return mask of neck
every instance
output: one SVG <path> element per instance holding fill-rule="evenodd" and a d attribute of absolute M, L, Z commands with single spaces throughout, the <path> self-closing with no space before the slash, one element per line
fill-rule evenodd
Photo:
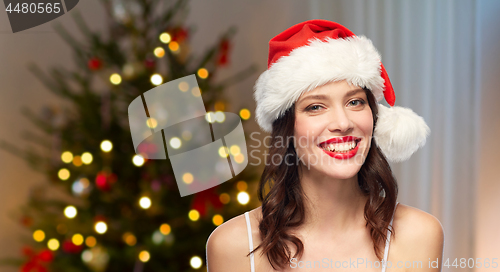
<path fill-rule="evenodd" d="M 349 230 L 353 230 L 353 227 L 364 227 L 366 223 L 364 216 L 364 207 L 368 197 L 363 195 L 358 185 L 358 174 L 348 179 L 335 179 L 324 174 L 312 173 L 312 171 L 304 171 L 300 179 L 300 182 L 306 196 L 304 200 L 305 210 L 305 221 L 302 227 L 305 231 L 310 232 L 327 234 L 328 233 L 344 233 Z"/>

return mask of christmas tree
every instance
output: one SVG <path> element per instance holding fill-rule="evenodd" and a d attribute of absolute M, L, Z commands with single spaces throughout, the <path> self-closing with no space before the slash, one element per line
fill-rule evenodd
<path fill-rule="evenodd" d="M 189 196 L 181 197 L 169 161 L 145 159 L 134 151 L 126 110 L 131 101 L 156 86 L 195 73 L 207 112 L 233 111 L 238 113 L 243 122 L 251 117 L 249 109 L 232 109 L 224 96 L 224 90 L 231 84 L 238 82 L 256 71 L 253 65 L 224 80 L 216 79 L 217 71 L 228 65 L 232 38 L 236 31 L 233 27 L 221 34 L 219 41 L 200 55 L 190 51 L 189 41 L 195 29 L 183 26 L 188 6 L 185 0 L 174 1 L 140 0 L 115 1 L 103 0 L 102 4 L 109 18 L 108 33 L 97 33 L 90 30 L 76 9 L 71 13 L 85 38 L 77 41 L 62 25 L 55 25 L 56 32 L 73 48 L 77 68 L 73 72 L 63 68 L 52 68 L 48 74 L 34 64 L 29 69 L 52 91 L 68 102 L 66 108 L 53 106 L 45 107 L 39 115 L 26 108 L 23 113 L 39 131 L 47 135 L 48 142 L 32 133 L 27 133 L 26 141 L 46 149 L 41 153 L 32 148 L 22 149 L 2 140 L 2 149 L 25 159 L 30 166 L 46 175 L 48 181 L 38 188 L 34 188 L 27 204 L 14 214 L 21 224 L 29 230 L 29 237 L 24 237 L 25 246 L 18 259 L 3 259 L 2 264 L 17 265 L 22 272 L 37 271 L 206 271 L 204 258 L 207 238 L 216 226 L 250 208 L 248 186 L 254 185 L 258 178 L 256 170 L 250 166 L 230 180 L 215 187 Z M 51 197 L 44 193 L 48 187 L 62 189 L 67 198 Z"/>

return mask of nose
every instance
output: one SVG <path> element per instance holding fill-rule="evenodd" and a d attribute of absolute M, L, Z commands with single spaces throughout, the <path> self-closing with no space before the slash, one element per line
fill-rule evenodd
<path fill-rule="evenodd" d="M 342 107 L 337 107 L 331 111 L 330 120 L 331 120 L 328 125 L 328 128 L 330 132 L 339 132 L 343 133 L 347 132 L 354 127 L 354 124 L 350 118 L 350 117 L 346 111 L 346 109 Z"/>

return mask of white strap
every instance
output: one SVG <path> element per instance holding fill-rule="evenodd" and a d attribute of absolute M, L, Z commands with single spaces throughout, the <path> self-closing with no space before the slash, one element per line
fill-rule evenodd
<path fill-rule="evenodd" d="M 388 255 L 391 233 L 388 229 L 387 234 L 387 236 L 384 253 L 384 256 L 382 264 L 382 272 L 385 272 L 387 265 L 387 259 Z M 397 201 L 394 210 L 393 215 L 390 222 L 389 227 L 392 231 L 392 226 L 396 208 L 398 203 Z"/>
<path fill-rule="evenodd" d="M 250 258 L 251 272 L 255 272 L 254 261 L 254 255 L 252 251 L 253 249 L 253 244 L 251 227 L 250 222 L 249 215 L 248 211 L 246 212 L 245 213 L 245 217 L 247 225 L 248 236 L 249 240 L 249 248 L 251 253 L 250 254 Z"/>

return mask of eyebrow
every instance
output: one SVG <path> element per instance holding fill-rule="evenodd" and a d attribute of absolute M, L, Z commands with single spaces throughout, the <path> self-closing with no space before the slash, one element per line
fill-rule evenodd
<path fill-rule="evenodd" d="M 299 103 L 300 103 L 307 100 L 313 99 L 324 100 L 328 99 L 329 96 L 325 95 L 309 95 L 300 100 Z M 359 92 L 361 92 L 365 90 L 363 89 L 354 89 L 356 90 L 352 90 L 346 93 L 345 97 L 351 96 L 356 94 Z"/>

